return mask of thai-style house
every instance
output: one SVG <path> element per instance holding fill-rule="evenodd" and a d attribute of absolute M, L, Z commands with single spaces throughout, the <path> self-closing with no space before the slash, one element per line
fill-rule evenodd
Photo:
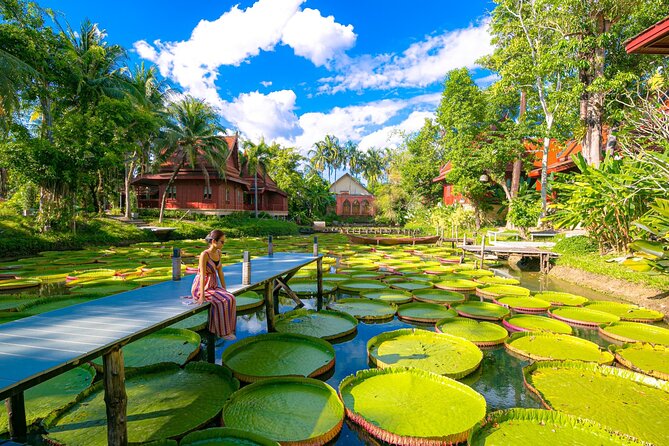
<path fill-rule="evenodd" d="M 650 54 L 660 54 L 669 55 L 669 17 L 658 22 L 632 38 L 625 43 L 626 53 Z"/>
<path fill-rule="evenodd" d="M 207 166 L 210 187 L 207 186 L 204 174 L 200 165 L 193 168 L 188 165 L 181 168 L 174 182 L 167 191 L 167 184 L 174 171 L 174 161 L 169 160 L 161 166 L 158 172 L 139 176 L 132 183 L 136 190 L 139 208 L 159 208 L 163 191 L 167 193 L 166 209 L 177 210 L 189 210 L 196 213 L 215 215 L 225 215 L 234 212 L 255 211 L 254 175 L 248 172 L 245 167 L 240 165 L 238 139 L 237 135 L 225 137 L 229 148 L 229 152 L 224 175 L 220 175 L 213 167 Z M 279 189 L 272 179 L 259 168 L 256 172 L 258 192 L 258 210 L 274 216 L 285 217 L 288 213 L 288 203 L 286 193 Z"/>
<path fill-rule="evenodd" d="M 374 216 L 374 205 L 375 197 L 359 182 L 349 174 L 346 173 L 332 184 L 329 189 L 329 192 L 335 195 L 336 201 L 335 212 L 337 216 Z"/>

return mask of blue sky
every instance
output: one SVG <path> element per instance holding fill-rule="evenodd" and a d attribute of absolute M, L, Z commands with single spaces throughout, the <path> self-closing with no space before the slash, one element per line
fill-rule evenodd
<path fill-rule="evenodd" d="M 401 134 L 419 129 L 426 118 L 433 117 L 447 70 L 467 66 L 481 85 L 490 84 L 492 76 L 476 66 L 475 60 L 491 51 L 487 25 L 488 13 L 495 5 L 488 1 L 453 2 L 446 0 L 419 0 L 411 2 L 395 0 L 254 0 L 238 2 L 193 0 L 188 2 L 144 0 L 112 2 L 95 2 L 75 0 L 47 0 L 39 3 L 63 13 L 74 30 L 86 17 L 106 31 L 110 42 L 123 45 L 128 50 L 132 65 L 141 61 L 157 65 L 162 74 L 185 92 L 205 99 L 217 107 L 228 129 L 240 131 L 245 137 L 255 140 L 262 138 L 306 150 L 327 134 L 334 134 L 343 141 L 352 140 L 364 149 L 373 146 L 394 146 L 401 140 Z"/>

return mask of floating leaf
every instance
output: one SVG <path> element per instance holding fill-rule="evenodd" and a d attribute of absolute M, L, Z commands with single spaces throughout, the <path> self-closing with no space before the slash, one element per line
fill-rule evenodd
<path fill-rule="evenodd" d="M 436 323 L 436 330 L 439 332 L 461 337 L 470 341 L 480 347 L 487 347 L 497 345 L 502 343 L 507 339 L 508 333 L 503 327 L 490 322 L 479 322 L 473 319 L 459 318 L 449 318 L 441 320 Z"/>
<path fill-rule="evenodd" d="M 526 358 L 542 361 L 551 360 L 576 360 L 581 361 L 596 362 L 600 364 L 611 364 L 614 359 L 613 355 L 606 351 L 601 351 L 598 345 L 584 339 L 569 335 L 563 334 L 543 332 L 519 332 L 513 334 L 505 343 L 506 348 L 511 351 Z"/>
<path fill-rule="evenodd" d="M 399 318 L 401 319 L 418 322 L 433 323 L 445 318 L 455 318 L 458 314 L 453 310 L 442 305 L 430 303 L 418 302 L 400 305 L 397 312 Z"/>
<path fill-rule="evenodd" d="M 530 331 L 528 332 L 541 331 L 565 334 L 571 334 L 573 330 L 572 327 L 564 322 L 551 318 L 541 316 L 525 315 L 520 314 L 504 319 L 503 324 L 506 328 L 513 332 L 518 331 Z"/>
<path fill-rule="evenodd" d="M 334 339 L 348 335 L 356 331 L 358 322 L 355 318 L 345 313 L 334 311 L 316 311 L 304 309 L 298 309 L 277 316 L 275 320 L 275 327 L 278 332 L 285 333 L 294 333 L 312 336 L 328 340 Z"/>
<path fill-rule="evenodd" d="M 397 306 L 392 303 L 388 303 L 381 300 L 377 300 L 364 298 L 344 298 L 328 304 L 328 309 L 346 313 L 360 320 L 367 321 L 380 320 L 389 319 L 393 317 L 397 310 Z"/>
<path fill-rule="evenodd" d="M 600 335 L 606 338 L 621 342 L 641 342 L 664 345 L 669 345 L 669 329 L 642 323 L 620 321 L 612 323 L 608 325 L 599 326 L 599 331 Z"/>
<path fill-rule="evenodd" d="M 468 301 L 464 303 L 453 305 L 453 309 L 457 311 L 459 315 L 475 319 L 490 320 L 500 320 L 509 314 L 509 310 L 499 305 L 493 303 L 472 301 Z"/>

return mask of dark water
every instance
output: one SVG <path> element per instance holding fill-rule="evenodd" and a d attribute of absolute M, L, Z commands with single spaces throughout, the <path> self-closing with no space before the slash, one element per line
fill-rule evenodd
<path fill-rule="evenodd" d="M 522 368 L 530 363 L 510 355 L 502 346 L 483 350 L 484 357 L 480 368 L 472 374 L 460 380 L 470 386 L 485 397 L 488 411 L 516 407 L 541 408 L 540 400 L 523 385 Z M 434 330 L 433 326 L 422 324 L 411 324 L 398 320 L 396 316 L 392 321 L 371 324 L 359 323 L 357 333 L 354 338 L 334 345 L 336 357 L 333 375 L 327 377 L 326 382 L 336 390 L 344 378 L 360 370 L 369 368 L 366 346 L 369 339 L 381 333 L 402 328 L 417 327 Z M 238 317 L 237 340 L 267 332 L 264 308 L 253 313 Z M 330 444 L 337 445 L 356 445 L 385 444 L 373 438 L 347 420 L 339 436 Z M 599 337 L 596 330 L 582 329 L 574 329 L 574 334 L 597 343 L 604 347 L 609 344 Z M 237 341 L 217 340 L 217 363 L 221 364 L 221 354 L 230 345 Z M 282 298 L 280 307 L 282 313 L 293 309 L 292 301 Z M 306 308 L 315 308 L 315 299 L 306 299 Z M 523 286 L 528 286 L 532 278 L 523 280 Z M 479 300 L 475 295 L 469 298 Z"/>

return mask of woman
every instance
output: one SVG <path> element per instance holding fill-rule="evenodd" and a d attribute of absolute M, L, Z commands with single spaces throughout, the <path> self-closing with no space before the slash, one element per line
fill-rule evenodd
<path fill-rule="evenodd" d="M 220 248 L 224 245 L 225 238 L 223 232 L 219 230 L 213 230 L 205 239 L 210 246 L 201 253 L 199 260 L 199 268 L 191 289 L 191 294 L 196 304 L 201 304 L 206 300 L 211 303 L 209 315 L 209 330 L 218 336 L 227 339 L 235 339 L 236 317 L 236 304 L 235 297 L 225 289 L 225 281 L 222 269 Z M 220 278 L 220 287 L 217 285 Z"/>

